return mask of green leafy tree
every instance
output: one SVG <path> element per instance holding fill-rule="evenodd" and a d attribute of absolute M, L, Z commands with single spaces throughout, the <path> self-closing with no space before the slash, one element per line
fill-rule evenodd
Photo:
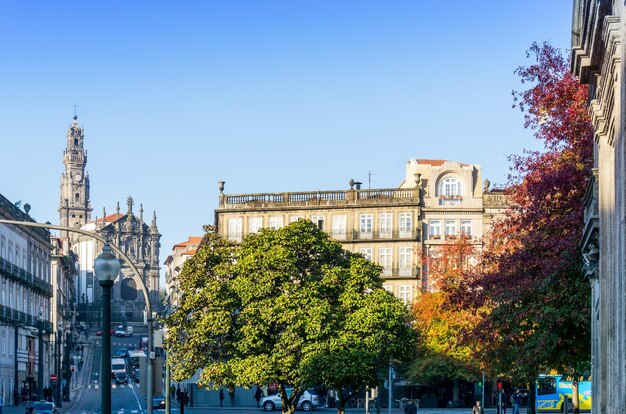
<path fill-rule="evenodd" d="M 182 295 L 181 304 L 166 321 L 170 329 L 170 338 L 167 342 L 175 380 L 187 378 L 202 369 L 198 384 L 202 386 L 249 386 L 274 382 L 278 384 L 284 413 L 292 413 L 305 388 L 325 378 L 319 373 L 325 371 L 332 351 L 353 350 L 375 352 L 383 359 L 390 350 L 372 346 L 370 334 L 394 344 L 393 338 L 395 325 L 378 335 L 372 329 L 386 326 L 378 318 L 392 318 L 389 307 L 394 305 L 390 295 L 382 289 L 382 282 L 378 276 L 381 270 L 359 256 L 345 251 L 309 221 L 301 220 L 280 229 L 265 229 L 246 238 L 239 247 L 220 238 L 211 228 L 207 229 L 207 243 L 186 263 L 180 276 Z M 372 309 L 376 300 L 381 300 L 381 310 Z M 285 390 L 289 384 L 295 388 L 289 396 Z M 358 316 L 346 316 L 345 311 L 351 311 Z M 346 331 L 350 329 L 356 333 L 351 336 Z M 363 354 L 343 354 L 357 357 Z M 350 361 L 362 365 L 363 361 Z"/>

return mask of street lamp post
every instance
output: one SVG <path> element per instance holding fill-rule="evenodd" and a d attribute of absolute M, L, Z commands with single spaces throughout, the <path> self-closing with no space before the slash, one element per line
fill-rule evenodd
<path fill-rule="evenodd" d="M 101 380 L 101 388 L 102 414 L 111 414 L 111 357 L 110 324 L 111 319 L 110 310 L 110 301 L 111 289 L 115 279 L 119 273 L 121 266 L 119 261 L 112 252 L 110 246 L 107 242 L 103 248 L 103 252 L 95 259 L 95 272 L 102 290 L 103 312 L 103 325 L 101 365 L 102 367 Z"/>
<path fill-rule="evenodd" d="M 170 398 L 171 394 L 170 383 L 171 382 L 170 375 L 170 368 L 168 359 L 169 359 L 168 352 L 164 353 L 165 371 L 165 414 L 171 414 L 171 402 Z M 168 329 L 166 325 L 163 329 L 164 337 L 166 341 L 169 339 L 168 334 Z"/>
<path fill-rule="evenodd" d="M 56 334 L 55 349 L 55 356 L 56 374 L 57 378 L 56 383 L 55 398 L 57 407 L 62 408 L 61 395 L 61 386 L 62 382 L 61 367 L 61 357 L 60 353 L 62 348 L 61 347 L 60 341 L 62 337 L 62 332 L 57 330 Z"/>
<path fill-rule="evenodd" d="M 43 356 L 44 351 L 43 340 L 43 307 L 40 307 L 39 311 L 38 328 L 38 384 L 38 400 L 43 400 L 44 377 L 43 372 L 44 359 Z"/>

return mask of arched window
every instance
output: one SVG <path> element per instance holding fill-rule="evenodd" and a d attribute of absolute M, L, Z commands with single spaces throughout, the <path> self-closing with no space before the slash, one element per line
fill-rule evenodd
<path fill-rule="evenodd" d="M 445 178 L 440 182 L 439 191 L 439 196 L 460 196 L 463 194 L 460 180 L 453 178 Z"/>
<path fill-rule="evenodd" d="M 81 194 L 77 193 L 75 195 L 75 200 L 78 201 L 80 200 L 80 195 Z"/>
<path fill-rule="evenodd" d="M 130 300 L 132 301 L 137 300 L 137 292 L 136 285 L 135 281 L 131 278 L 127 278 L 122 280 L 121 287 L 121 298 L 125 300 Z"/>

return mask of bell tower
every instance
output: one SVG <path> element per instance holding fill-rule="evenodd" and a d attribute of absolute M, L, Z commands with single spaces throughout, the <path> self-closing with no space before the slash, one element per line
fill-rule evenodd
<path fill-rule="evenodd" d="M 66 148 L 64 151 L 64 161 L 65 171 L 61 174 L 59 211 L 60 217 L 60 225 L 79 228 L 83 226 L 91 220 L 91 212 L 92 210 L 89 197 L 90 186 L 89 181 L 89 177 L 85 170 L 87 161 L 87 153 L 84 147 L 84 129 L 78 126 L 77 117 L 75 114 L 73 120 L 73 124 L 68 128 Z M 69 239 L 71 246 L 79 238 L 79 234 L 65 232 L 61 231 L 61 237 Z"/>

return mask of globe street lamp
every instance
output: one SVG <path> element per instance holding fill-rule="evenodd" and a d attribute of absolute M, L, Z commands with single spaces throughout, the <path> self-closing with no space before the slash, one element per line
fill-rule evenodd
<path fill-rule="evenodd" d="M 101 254 L 95 260 L 94 270 L 102 288 L 103 314 L 103 323 L 102 346 L 101 364 L 102 368 L 101 379 L 102 377 L 101 386 L 102 414 L 111 414 L 111 353 L 110 330 L 110 322 L 111 318 L 110 311 L 110 302 L 111 288 L 120 271 L 121 266 L 119 261 L 112 252 L 110 245 L 106 243 Z"/>
<path fill-rule="evenodd" d="M 38 322 L 38 380 L 37 378 L 38 384 L 38 400 L 43 400 L 44 375 L 43 374 L 43 355 L 44 351 L 43 342 L 43 307 L 40 307 L 38 317 L 39 315 Z"/>

